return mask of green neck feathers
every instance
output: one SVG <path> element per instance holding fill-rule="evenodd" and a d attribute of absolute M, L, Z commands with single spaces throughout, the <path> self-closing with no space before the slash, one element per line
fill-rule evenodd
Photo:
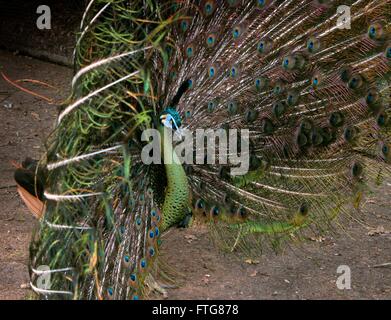
<path fill-rule="evenodd" d="M 165 198 L 163 206 L 163 220 L 162 227 L 164 231 L 171 226 L 181 221 L 184 217 L 189 204 L 190 193 L 186 174 L 172 145 L 172 142 L 166 133 L 165 127 L 161 125 L 159 128 L 161 139 L 161 151 L 166 171 L 167 179 L 167 187 L 165 191 Z"/>

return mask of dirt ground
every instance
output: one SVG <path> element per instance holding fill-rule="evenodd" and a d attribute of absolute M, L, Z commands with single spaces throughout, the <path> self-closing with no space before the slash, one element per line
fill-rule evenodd
<path fill-rule="evenodd" d="M 15 0 L 11 1 L 0 1 L 0 48 L 5 48 L 16 51 L 50 61 L 54 61 L 66 65 L 71 65 L 73 49 L 75 42 L 75 33 L 78 29 L 83 11 L 83 6 L 84 0 L 69 0 L 65 1 L 51 0 L 47 0 L 43 2 L 40 0 Z M 37 28 L 36 23 L 39 16 L 36 9 L 43 4 L 49 6 L 51 15 L 51 29 L 47 29 L 41 30 Z"/>
<path fill-rule="evenodd" d="M 376 198 L 368 199 L 365 209 L 365 225 L 352 222 L 337 234 L 326 234 L 324 238 L 310 240 L 297 247 L 291 247 L 278 254 L 269 253 L 262 256 L 251 264 L 242 259 L 223 253 L 214 247 L 206 231 L 198 228 L 182 229 L 174 229 L 164 236 L 163 250 L 168 262 L 184 276 L 184 283 L 178 288 L 168 290 L 169 299 L 391 299 L 391 266 L 376 266 L 391 262 L 391 188 L 388 180 L 378 192 Z M 29 293 L 28 284 L 28 246 L 32 230 L 36 222 L 19 199 L 14 184 L 11 160 L 22 161 L 26 156 L 39 157 L 43 150 L 42 146 L 45 136 L 51 131 L 57 111 L 55 106 L 12 87 L 0 78 L 0 228 L 0 299 L 25 299 Z M 4 73 L 11 79 L 34 79 L 46 82 L 57 87 L 58 91 L 25 84 L 24 85 L 58 101 L 66 97 L 72 73 L 71 69 L 12 54 L 4 51 L 0 51 L 0 71 Z M 341 265 L 348 265 L 351 270 L 351 290 L 339 290 L 336 285 L 337 269 Z"/>

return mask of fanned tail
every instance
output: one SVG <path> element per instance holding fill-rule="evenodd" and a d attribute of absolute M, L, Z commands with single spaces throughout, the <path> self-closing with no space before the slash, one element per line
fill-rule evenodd
<path fill-rule="evenodd" d="M 358 208 L 371 183 L 390 174 L 390 56 L 390 20 L 391 4 L 390 0 L 374 1 L 279 1 L 185 1 L 178 4 L 180 10 L 184 10 L 186 15 L 172 35 L 177 49 L 172 54 L 170 67 L 162 75 L 171 96 L 185 79 L 191 79 L 192 89 L 181 101 L 178 107 L 188 129 L 221 129 L 228 134 L 230 129 L 248 129 L 250 169 L 246 175 L 237 176 L 230 174 L 235 163 L 207 165 L 203 162 L 187 166 L 194 199 L 194 212 L 208 219 L 218 242 L 231 250 L 241 246 L 245 250 L 258 252 L 263 238 L 279 239 L 295 234 L 305 227 L 314 231 L 323 229 L 342 213 L 349 216 L 353 208 Z M 341 14 L 350 9 L 350 29 L 341 27 Z"/>

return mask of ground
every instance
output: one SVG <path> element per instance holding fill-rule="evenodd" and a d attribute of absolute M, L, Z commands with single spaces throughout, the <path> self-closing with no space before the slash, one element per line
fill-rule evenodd
<path fill-rule="evenodd" d="M 240 258 L 222 252 L 214 246 L 206 230 L 198 227 L 187 229 L 173 229 L 163 237 L 163 253 L 170 265 L 183 275 L 181 287 L 168 290 L 168 297 L 172 299 L 391 299 L 391 266 L 383 265 L 391 262 L 391 202 L 390 181 L 386 181 L 373 199 L 367 199 L 364 211 L 365 224 L 352 221 L 346 225 L 344 231 L 337 228 L 337 232 L 327 234 L 322 238 L 313 238 L 299 245 L 293 245 L 278 254 L 268 253 L 260 257 L 257 261 Z M 43 142 L 53 126 L 57 112 L 56 105 L 22 92 L 8 84 L 0 76 L 0 173 L 0 279 L 0 299 L 24 299 L 29 296 L 28 255 L 28 245 L 36 222 L 18 197 L 13 179 L 13 168 L 10 161 L 22 161 L 26 156 L 39 157 L 44 150 Z M 56 102 L 66 99 L 72 73 L 68 68 L 20 56 L 0 50 L 0 71 L 12 80 L 23 79 L 35 79 L 54 85 L 59 91 L 25 83 L 19 83 L 49 97 L 53 97 Z M 337 269 L 341 264 L 351 268 L 351 290 L 341 290 L 337 288 L 336 281 L 338 276 Z"/>

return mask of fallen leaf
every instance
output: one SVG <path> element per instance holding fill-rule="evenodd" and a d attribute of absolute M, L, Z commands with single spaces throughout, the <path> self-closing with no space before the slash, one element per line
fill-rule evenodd
<path fill-rule="evenodd" d="M 39 121 L 41 120 L 39 114 L 35 112 L 31 112 L 31 116 L 34 116 L 32 117 Z"/>
<path fill-rule="evenodd" d="M 388 234 L 390 234 L 391 232 L 390 230 L 385 230 L 384 226 L 377 226 L 379 227 L 369 229 L 367 235 L 372 236 Z"/>
<path fill-rule="evenodd" d="M 202 280 L 202 282 L 206 285 L 208 285 L 210 281 L 210 276 L 211 275 L 208 274 L 204 275 L 204 276 Z"/>
<path fill-rule="evenodd" d="M 257 260 L 247 259 L 246 261 L 245 259 L 245 263 L 250 264 L 258 264 L 261 262 Z"/>
<path fill-rule="evenodd" d="M 194 239 L 194 241 L 199 239 L 194 235 L 188 234 L 190 235 L 185 235 L 184 237 L 190 245 L 190 242 L 191 244 Z"/>
<path fill-rule="evenodd" d="M 309 240 L 320 243 L 324 242 L 326 239 L 326 238 L 322 236 L 319 236 L 315 237 L 310 237 Z"/>
<path fill-rule="evenodd" d="M 188 234 L 190 235 L 186 235 L 184 236 L 186 240 L 187 239 L 195 240 L 198 238 L 194 235 Z"/>

